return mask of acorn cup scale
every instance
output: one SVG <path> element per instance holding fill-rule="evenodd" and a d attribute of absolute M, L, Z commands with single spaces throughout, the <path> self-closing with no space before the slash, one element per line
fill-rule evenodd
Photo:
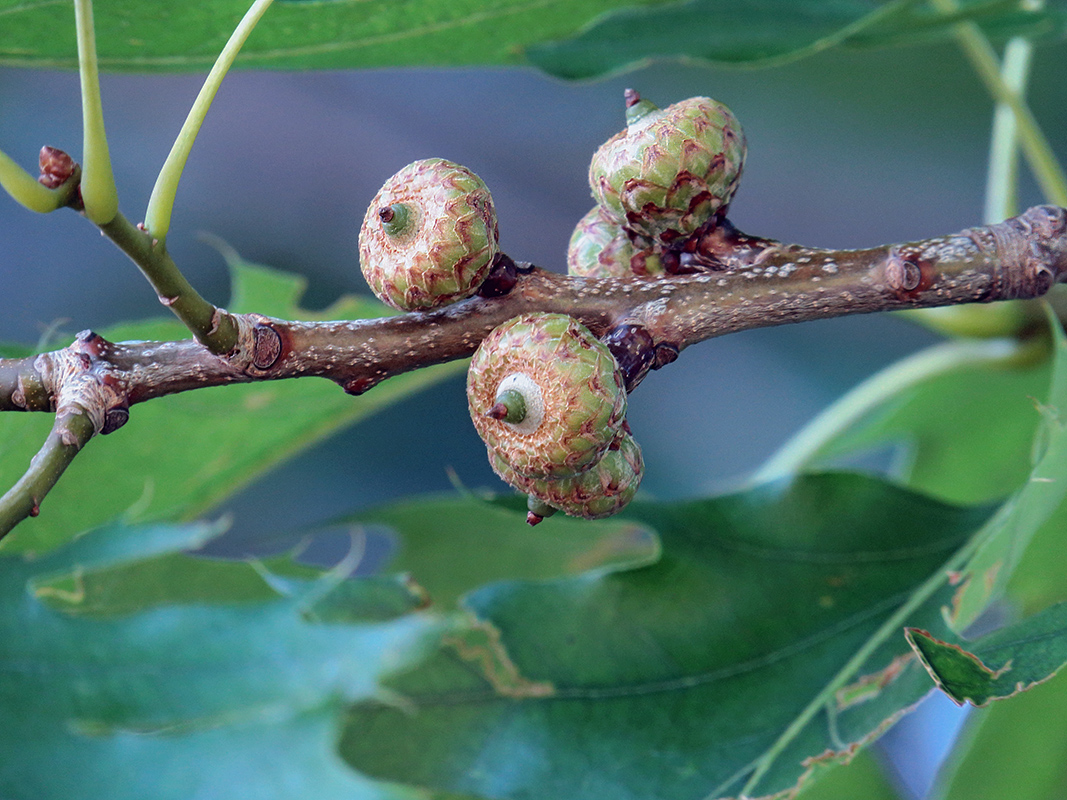
<path fill-rule="evenodd" d="M 619 434 L 625 416 L 627 400 L 622 376 L 610 351 L 580 323 L 565 314 L 533 313 L 513 318 L 492 331 L 475 353 L 468 371 L 467 392 L 471 418 L 482 439 L 520 474 L 534 478 L 557 478 L 573 476 L 597 462 Z"/>
<path fill-rule="evenodd" d="M 593 156 L 588 175 L 592 192 L 605 213 L 633 233 L 668 243 L 689 236 L 717 214 L 724 214 L 738 186 L 746 155 L 745 138 L 739 122 L 727 107 L 707 97 L 693 97 L 659 110 L 633 93 L 628 93 L 628 127 L 607 141 Z"/>
<path fill-rule="evenodd" d="M 596 206 L 579 221 L 570 239 L 567 256 L 568 274 L 580 277 L 598 278 L 619 277 L 657 277 L 666 273 L 663 255 L 650 239 L 629 234 L 620 222 L 608 215 L 601 206 Z"/>
<path fill-rule="evenodd" d="M 561 511 L 569 516 L 591 519 L 599 519 L 614 515 L 633 499 L 643 476 L 644 465 L 640 448 L 631 435 L 622 433 L 600 460 L 586 470 L 574 476 L 552 480 L 530 478 L 517 473 L 499 453 L 489 449 L 490 461 L 495 473 L 506 482 L 531 497 L 529 523 L 536 524 L 554 510 Z"/>
<path fill-rule="evenodd" d="M 417 161 L 403 168 L 384 184 L 368 207 L 359 235 L 359 250 L 362 271 L 375 296 L 400 311 L 428 310 L 473 296 L 488 275 L 498 248 L 498 228 L 491 195 L 482 180 L 467 168 L 444 159 L 434 158 Z"/>

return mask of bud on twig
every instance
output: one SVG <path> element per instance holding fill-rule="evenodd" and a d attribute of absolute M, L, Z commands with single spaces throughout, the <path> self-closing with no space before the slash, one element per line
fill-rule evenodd
<path fill-rule="evenodd" d="M 78 165 L 70 155 L 60 149 L 48 146 L 43 146 L 39 154 L 39 162 L 40 174 L 37 181 L 49 189 L 56 189 L 69 180 L 78 169 Z"/>

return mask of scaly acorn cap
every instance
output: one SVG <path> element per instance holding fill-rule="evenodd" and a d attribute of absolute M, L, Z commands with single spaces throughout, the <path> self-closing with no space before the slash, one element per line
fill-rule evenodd
<path fill-rule="evenodd" d="M 627 98 L 631 120 L 626 128 L 597 149 L 590 166 L 589 179 L 593 195 L 607 214 L 636 234 L 668 242 L 689 236 L 714 215 L 725 212 L 737 188 L 746 156 L 745 138 L 740 124 L 727 107 L 707 97 L 689 98 L 660 111 L 633 95 Z"/>
<path fill-rule="evenodd" d="M 406 311 L 431 309 L 472 296 L 487 276 L 498 248 L 498 226 L 491 196 L 481 179 L 465 167 L 440 158 L 417 161 L 403 168 L 386 182 L 372 201 L 365 216 L 359 235 L 360 262 L 364 276 L 377 297 L 398 310 Z"/>
<path fill-rule="evenodd" d="M 640 484 L 644 469 L 641 450 L 631 435 L 622 433 L 601 459 L 588 469 L 574 476 L 552 480 L 530 478 L 517 473 L 504 458 L 489 448 L 491 465 L 498 476 L 510 485 L 551 508 L 557 509 L 570 516 L 588 519 L 600 519 L 617 513 L 632 500 Z M 541 518 L 549 515 L 542 512 L 535 501 L 530 503 L 530 511 Z"/>
<path fill-rule="evenodd" d="M 492 331 L 474 354 L 468 371 L 467 392 L 470 413 L 476 429 L 489 448 L 502 456 L 521 475 L 539 478 L 571 476 L 587 468 L 597 461 L 619 433 L 626 411 L 627 399 L 622 376 L 609 349 L 578 321 L 564 314 L 532 313 L 513 318 Z"/>
<path fill-rule="evenodd" d="M 571 237 L 567 254 L 568 274 L 581 277 L 599 278 L 612 277 L 656 277 L 666 273 L 659 248 L 649 239 L 629 235 L 620 223 L 606 214 L 598 205 L 585 215 L 578 223 Z"/>

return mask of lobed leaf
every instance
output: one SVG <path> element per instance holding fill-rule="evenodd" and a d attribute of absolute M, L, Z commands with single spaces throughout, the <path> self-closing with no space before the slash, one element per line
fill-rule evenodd
<path fill-rule="evenodd" d="M 37 559 L 17 554 L 0 557 L 0 751 L 18 756 L 0 759 L 0 796 L 13 799 L 67 797 L 114 800 L 141 798 L 237 797 L 270 800 L 293 797 L 386 799 L 411 798 L 418 794 L 380 785 L 348 770 L 333 754 L 337 727 L 347 702 L 379 695 L 378 675 L 402 664 L 406 653 L 414 653 L 429 621 L 409 613 L 383 621 L 372 611 L 380 606 L 383 584 L 343 581 L 343 575 L 324 573 L 285 597 L 274 592 L 253 602 L 225 604 L 194 603 L 160 606 L 135 613 L 103 618 L 65 613 L 42 602 L 43 596 L 56 601 L 55 577 L 80 577 L 105 568 L 131 567 L 145 559 L 171 556 L 218 533 L 218 525 L 134 526 L 114 524 L 91 532 Z M 329 597 L 333 605 L 347 607 L 349 620 L 342 624 L 316 618 L 315 608 Z M 401 583 L 392 586 L 398 608 L 412 595 Z M 73 596 L 64 598 L 68 608 L 79 600 Z"/>
<path fill-rule="evenodd" d="M 237 66 L 278 69 L 332 69 L 411 65 L 446 66 L 521 62 L 523 49 L 534 43 L 570 36 L 603 11 L 635 4 L 634 0 L 399 0 L 387 3 L 322 0 L 307 2 L 278 0 L 253 32 L 237 61 Z M 100 68 L 109 71 L 184 71 L 208 69 L 249 4 L 248 0 L 172 0 L 148 15 L 138 0 L 98 0 L 94 10 Z M 73 15 L 52 3 L 0 0 L 0 64 L 40 68 L 77 68 Z"/>
<path fill-rule="evenodd" d="M 1047 526 L 1049 533 L 1041 539 L 1045 548 L 1060 546 L 1056 523 L 1067 487 L 1059 477 L 1067 474 L 1067 441 L 1059 409 L 1067 406 L 1067 345 L 1060 322 L 1050 318 L 1050 339 L 1044 357 L 1035 359 L 1033 345 L 1008 351 L 1000 358 L 994 342 L 977 346 L 989 353 L 974 360 L 967 343 L 939 346 L 959 349 L 959 361 L 946 349 L 943 369 L 910 383 L 905 373 L 892 373 L 902 380 L 902 387 L 889 386 L 859 421 L 832 432 L 813 447 L 806 445 L 807 463 L 821 463 L 892 442 L 906 455 L 896 477 L 914 488 L 954 500 L 979 501 L 1011 494 L 981 534 L 982 544 L 969 563 L 954 578 L 959 585 L 950 616 L 957 629 L 965 629 L 1004 589 L 1034 536 Z M 1049 571 L 1049 563 L 1032 565 L 1039 574 Z M 879 386 L 883 376 L 875 376 L 867 384 Z M 1047 404 L 1037 403 L 1034 397 L 1049 396 Z M 851 394 L 862 395 L 866 390 L 862 385 Z M 1040 587 L 1032 587 L 1031 594 L 1040 594 Z M 837 405 L 848 406 L 848 396 Z M 796 447 L 790 442 L 783 451 Z"/>
<path fill-rule="evenodd" d="M 769 768 L 747 793 L 755 798 L 784 792 L 852 754 L 928 691 L 930 685 L 901 636 L 880 640 L 879 626 L 984 522 L 989 510 L 953 507 L 860 475 L 825 474 L 759 487 L 737 495 L 677 505 L 636 504 L 628 516 L 657 530 L 662 540 L 662 557 L 649 566 L 540 581 L 504 581 L 473 591 L 463 599 L 470 616 L 442 631 L 437 647 L 417 666 L 388 682 L 410 707 L 401 713 L 372 701 L 353 706 L 340 747 L 343 757 L 361 772 L 383 779 L 492 798 L 712 798 L 737 796 L 763 758 Z M 783 734 L 861 647 L 873 645 L 874 653 L 818 716 L 793 733 L 783 750 L 775 751 Z M 939 608 L 952 597 L 947 586 L 911 615 L 947 635 Z"/>
<path fill-rule="evenodd" d="M 920 629 L 908 629 L 908 641 L 937 685 L 957 704 L 968 702 L 979 707 L 1014 695 L 1049 679 L 1067 662 L 1067 604 L 1060 603 L 1020 622 L 1004 627 L 973 642 L 967 642 L 955 637 L 941 640 Z"/>
<path fill-rule="evenodd" d="M 940 15 L 916 0 L 841 0 L 813 3 L 802 0 L 694 0 L 678 3 L 644 0 L 414 0 L 389 3 L 368 3 L 349 0 L 279 0 L 249 37 L 236 66 L 279 69 L 332 69 L 414 65 L 441 66 L 532 63 L 555 75 L 583 79 L 630 67 L 653 58 L 676 58 L 752 66 L 779 64 L 836 46 L 879 47 L 945 39 L 956 21 L 973 19 L 994 39 L 1017 35 L 1049 38 L 1063 33 L 1067 18 L 1062 8 L 1028 9 L 1013 0 L 970 0 L 958 15 Z M 136 0 L 104 0 L 96 4 L 95 18 L 101 69 L 113 71 L 187 71 L 208 69 L 248 5 L 244 0 L 211 0 L 171 2 L 157 14 L 145 15 Z M 74 69 L 76 62 L 72 15 L 67 22 L 54 4 L 0 0 L 0 65 Z"/>
<path fill-rule="evenodd" d="M 632 569 L 655 562 L 659 556 L 659 541 L 653 529 L 635 521 L 616 518 L 602 521 L 577 520 L 558 514 L 540 523 L 534 531 L 525 524 L 516 524 L 515 513 L 472 496 L 415 499 L 389 505 L 357 515 L 353 521 L 387 526 L 396 536 L 396 549 L 382 569 L 399 570 L 415 575 L 437 609 L 453 609 L 461 596 L 482 585 L 505 579 L 538 580 L 602 570 Z"/>

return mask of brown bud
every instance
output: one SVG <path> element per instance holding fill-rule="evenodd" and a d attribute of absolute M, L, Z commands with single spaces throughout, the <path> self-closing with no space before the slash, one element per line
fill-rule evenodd
<path fill-rule="evenodd" d="M 40 175 L 37 180 L 43 185 L 51 189 L 57 188 L 71 178 L 78 166 L 71 156 L 59 149 L 45 145 L 40 151 L 39 158 Z"/>
<path fill-rule="evenodd" d="M 655 359 L 651 369 L 659 369 L 675 361 L 679 356 L 679 350 L 677 346 L 667 343 L 659 343 L 655 349 Z"/>

